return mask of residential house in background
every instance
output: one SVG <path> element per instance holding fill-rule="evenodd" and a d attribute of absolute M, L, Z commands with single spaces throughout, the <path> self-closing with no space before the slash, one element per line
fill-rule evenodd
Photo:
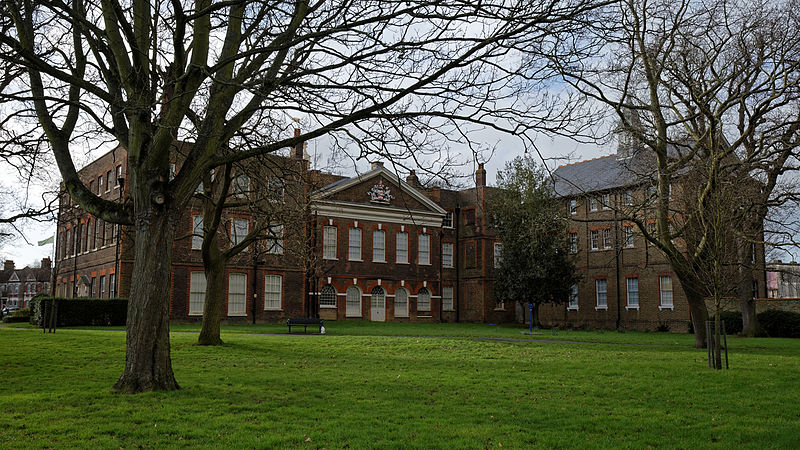
<path fill-rule="evenodd" d="M 11 260 L 6 260 L 2 271 L 0 271 L 0 304 L 11 307 L 28 308 L 31 299 L 39 293 L 49 294 L 52 273 L 51 258 L 42 258 L 40 267 L 33 267 L 27 266 L 21 269 L 15 268 L 15 263 Z"/>

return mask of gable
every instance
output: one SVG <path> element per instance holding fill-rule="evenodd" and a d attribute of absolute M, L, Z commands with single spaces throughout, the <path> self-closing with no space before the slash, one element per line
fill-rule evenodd
<path fill-rule="evenodd" d="M 446 213 L 441 207 L 418 190 L 400 179 L 397 175 L 382 167 L 378 167 L 364 174 L 336 182 L 314 193 L 313 202 L 315 211 L 326 216 L 348 218 L 369 218 L 377 221 L 410 222 L 439 227 Z"/>

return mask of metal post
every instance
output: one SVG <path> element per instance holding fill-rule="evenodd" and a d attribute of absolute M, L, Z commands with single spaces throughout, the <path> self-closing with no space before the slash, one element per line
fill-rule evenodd
<path fill-rule="evenodd" d="M 534 307 L 532 303 L 529 303 L 528 308 L 529 306 L 529 313 L 530 317 L 529 324 L 530 330 L 530 334 L 533 335 L 533 309 Z"/>

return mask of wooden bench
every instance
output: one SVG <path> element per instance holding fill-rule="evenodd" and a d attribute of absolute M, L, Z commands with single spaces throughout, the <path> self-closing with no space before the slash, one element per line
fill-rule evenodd
<path fill-rule="evenodd" d="M 287 321 L 287 325 L 289 328 L 289 333 L 291 333 L 292 326 L 304 326 L 304 332 L 307 332 L 307 326 L 311 325 L 314 326 L 319 326 L 321 333 L 324 323 L 324 319 L 316 318 L 289 318 Z"/>

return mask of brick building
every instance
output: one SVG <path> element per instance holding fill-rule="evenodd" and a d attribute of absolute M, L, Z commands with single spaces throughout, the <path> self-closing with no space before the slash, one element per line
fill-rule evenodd
<path fill-rule="evenodd" d="M 3 269 L 0 273 L 0 305 L 11 307 L 25 308 L 29 307 L 30 300 L 39 293 L 50 294 L 51 273 L 51 258 L 42 258 L 40 267 L 33 267 L 27 266 L 20 269 L 15 267 L 14 261 L 10 260 L 4 261 Z"/>
<path fill-rule="evenodd" d="M 487 228 L 485 217 L 486 172 L 481 164 L 476 172 L 476 187 L 459 191 L 421 187 L 413 170 L 404 180 L 377 162 L 369 172 L 349 178 L 309 170 L 301 149 L 294 149 L 290 157 L 273 157 L 264 164 L 268 173 L 242 172 L 234 178 L 233 189 L 245 197 L 267 196 L 274 199 L 274 211 L 255 211 L 245 207 L 229 209 L 218 240 L 224 248 L 233 244 L 267 213 L 276 215 L 268 219 L 271 237 L 250 245 L 247 250 L 230 259 L 226 267 L 227 287 L 223 316 L 229 321 L 274 321 L 288 317 L 319 315 L 325 319 L 391 321 L 513 321 L 515 312 L 495 304 L 492 285 L 497 243 Z M 61 199 L 57 240 L 57 294 L 62 296 L 127 297 L 133 265 L 133 234 L 85 213 L 65 196 Z M 205 277 L 200 249 L 202 242 L 202 201 L 194 199 L 178 222 L 173 252 L 170 312 L 172 320 L 187 321 L 198 320 L 202 315 L 205 292 Z M 79 173 L 85 184 L 105 199 L 125 201 L 126 155 L 123 149 L 115 149 L 82 168 Z M 174 165 L 180 168 L 181 150 L 176 147 Z"/>
<path fill-rule="evenodd" d="M 569 235 L 571 251 L 576 255 L 578 271 L 583 275 L 582 281 L 574 286 L 569 302 L 563 305 L 547 305 L 540 310 L 540 320 L 545 324 L 571 327 L 614 328 L 649 330 L 660 328 L 675 331 L 686 331 L 690 321 L 688 302 L 677 277 L 661 251 L 638 232 L 638 226 L 624 219 L 634 213 L 641 218 L 652 233 L 655 229 L 655 217 L 649 210 L 655 189 L 643 174 L 650 173 L 635 153 L 621 151 L 616 154 L 558 167 L 553 173 L 555 191 L 565 201 L 565 211 L 569 218 Z M 766 287 L 763 246 L 754 246 L 752 273 L 754 298 L 765 297 Z M 676 193 L 682 188 L 676 181 Z"/>

